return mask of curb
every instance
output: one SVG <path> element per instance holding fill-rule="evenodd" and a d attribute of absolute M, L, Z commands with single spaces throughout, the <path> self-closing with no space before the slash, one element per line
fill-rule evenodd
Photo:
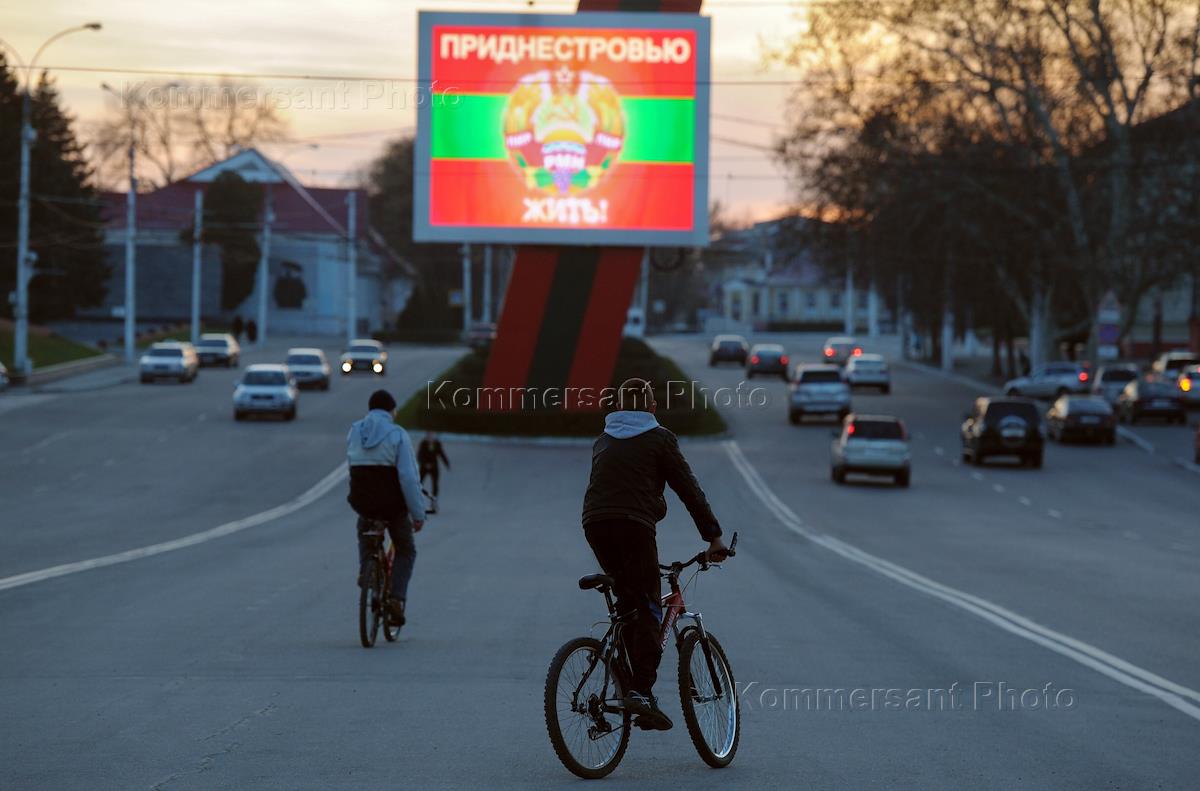
<path fill-rule="evenodd" d="M 14 384 L 21 384 L 32 388 L 44 383 L 49 383 L 73 376 L 114 366 L 120 364 L 121 360 L 113 354 L 103 353 L 89 357 L 36 369 L 30 374 L 18 380 L 14 377 Z"/>

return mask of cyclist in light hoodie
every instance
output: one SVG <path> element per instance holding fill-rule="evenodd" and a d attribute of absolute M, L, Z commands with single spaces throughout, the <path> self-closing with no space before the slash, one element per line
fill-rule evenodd
<path fill-rule="evenodd" d="M 347 458 L 349 467 L 350 491 L 347 500 L 359 517 L 357 523 L 360 564 L 359 585 L 364 585 L 361 570 L 368 547 L 361 534 L 386 528 L 395 551 L 387 610 L 390 621 L 397 626 L 404 625 L 406 595 L 416 556 L 414 534 L 422 529 L 426 517 L 423 494 L 412 444 L 406 431 L 395 423 L 396 401 L 387 391 L 379 390 L 370 395 L 367 415 L 352 425 L 347 437 Z"/>

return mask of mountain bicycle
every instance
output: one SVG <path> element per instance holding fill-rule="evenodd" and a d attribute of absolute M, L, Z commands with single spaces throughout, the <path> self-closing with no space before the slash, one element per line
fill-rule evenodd
<path fill-rule="evenodd" d="M 394 556 L 394 549 L 387 537 L 387 522 L 371 520 L 371 529 L 364 531 L 360 534 L 367 544 L 367 552 L 360 571 L 361 576 L 358 612 L 358 619 L 360 642 L 364 648 L 374 647 L 381 626 L 386 642 L 396 642 L 401 627 L 395 624 L 387 617 L 386 606 L 388 593 L 391 589 L 391 574 Z M 437 500 L 426 491 L 421 490 L 426 499 L 427 513 L 436 513 Z"/>
<path fill-rule="evenodd" d="M 578 581 L 581 590 L 598 590 L 604 597 L 608 612 L 608 628 L 602 638 L 578 637 L 562 645 L 550 664 L 545 683 L 544 712 L 549 737 L 557 757 L 570 772 L 584 779 L 598 779 L 611 773 L 622 759 L 630 740 L 631 715 L 621 703 L 631 671 L 621 632 L 633 614 L 617 614 L 612 597 L 613 579 L 605 574 L 590 574 Z M 686 610 L 683 593 L 700 572 L 721 566 L 707 561 L 703 551 L 688 561 L 659 566 L 670 590 L 662 599 L 661 641 L 664 647 L 673 635 L 679 658 L 678 686 L 683 716 L 690 738 L 702 760 L 713 768 L 723 768 L 732 762 L 740 740 L 740 712 L 732 670 L 721 644 L 704 626 L 701 613 Z M 698 568 L 681 587 L 679 580 L 683 570 L 698 564 Z M 736 532 L 727 551 L 730 558 L 735 554 Z M 691 622 L 680 628 L 680 620 Z"/>

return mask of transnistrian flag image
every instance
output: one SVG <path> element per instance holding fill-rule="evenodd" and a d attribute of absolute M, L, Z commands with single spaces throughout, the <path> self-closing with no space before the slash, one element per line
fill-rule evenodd
<path fill-rule="evenodd" d="M 695 222 L 698 33 L 693 29 L 616 29 L 572 26 L 566 15 L 562 27 L 434 24 L 431 45 L 429 213 L 429 226 L 662 231 L 688 232 Z"/>

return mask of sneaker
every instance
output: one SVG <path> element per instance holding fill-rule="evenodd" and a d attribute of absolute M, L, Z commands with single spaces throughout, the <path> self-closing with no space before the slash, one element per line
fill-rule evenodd
<path fill-rule="evenodd" d="M 630 692 L 624 696 L 622 702 L 625 709 L 635 716 L 633 724 L 640 729 L 666 731 L 672 728 L 673 724 L 667 715 L 659 708 L 655 697 L 636 692 Z"/>
<path fill-rule="evenodd" d="M 402 626 L 406 623 L 405 612 L 405 604 L 404 600 L 396 598 L 389 598 L 386 607 L 386 612 L 388 620 L 393 626 Z"/>

